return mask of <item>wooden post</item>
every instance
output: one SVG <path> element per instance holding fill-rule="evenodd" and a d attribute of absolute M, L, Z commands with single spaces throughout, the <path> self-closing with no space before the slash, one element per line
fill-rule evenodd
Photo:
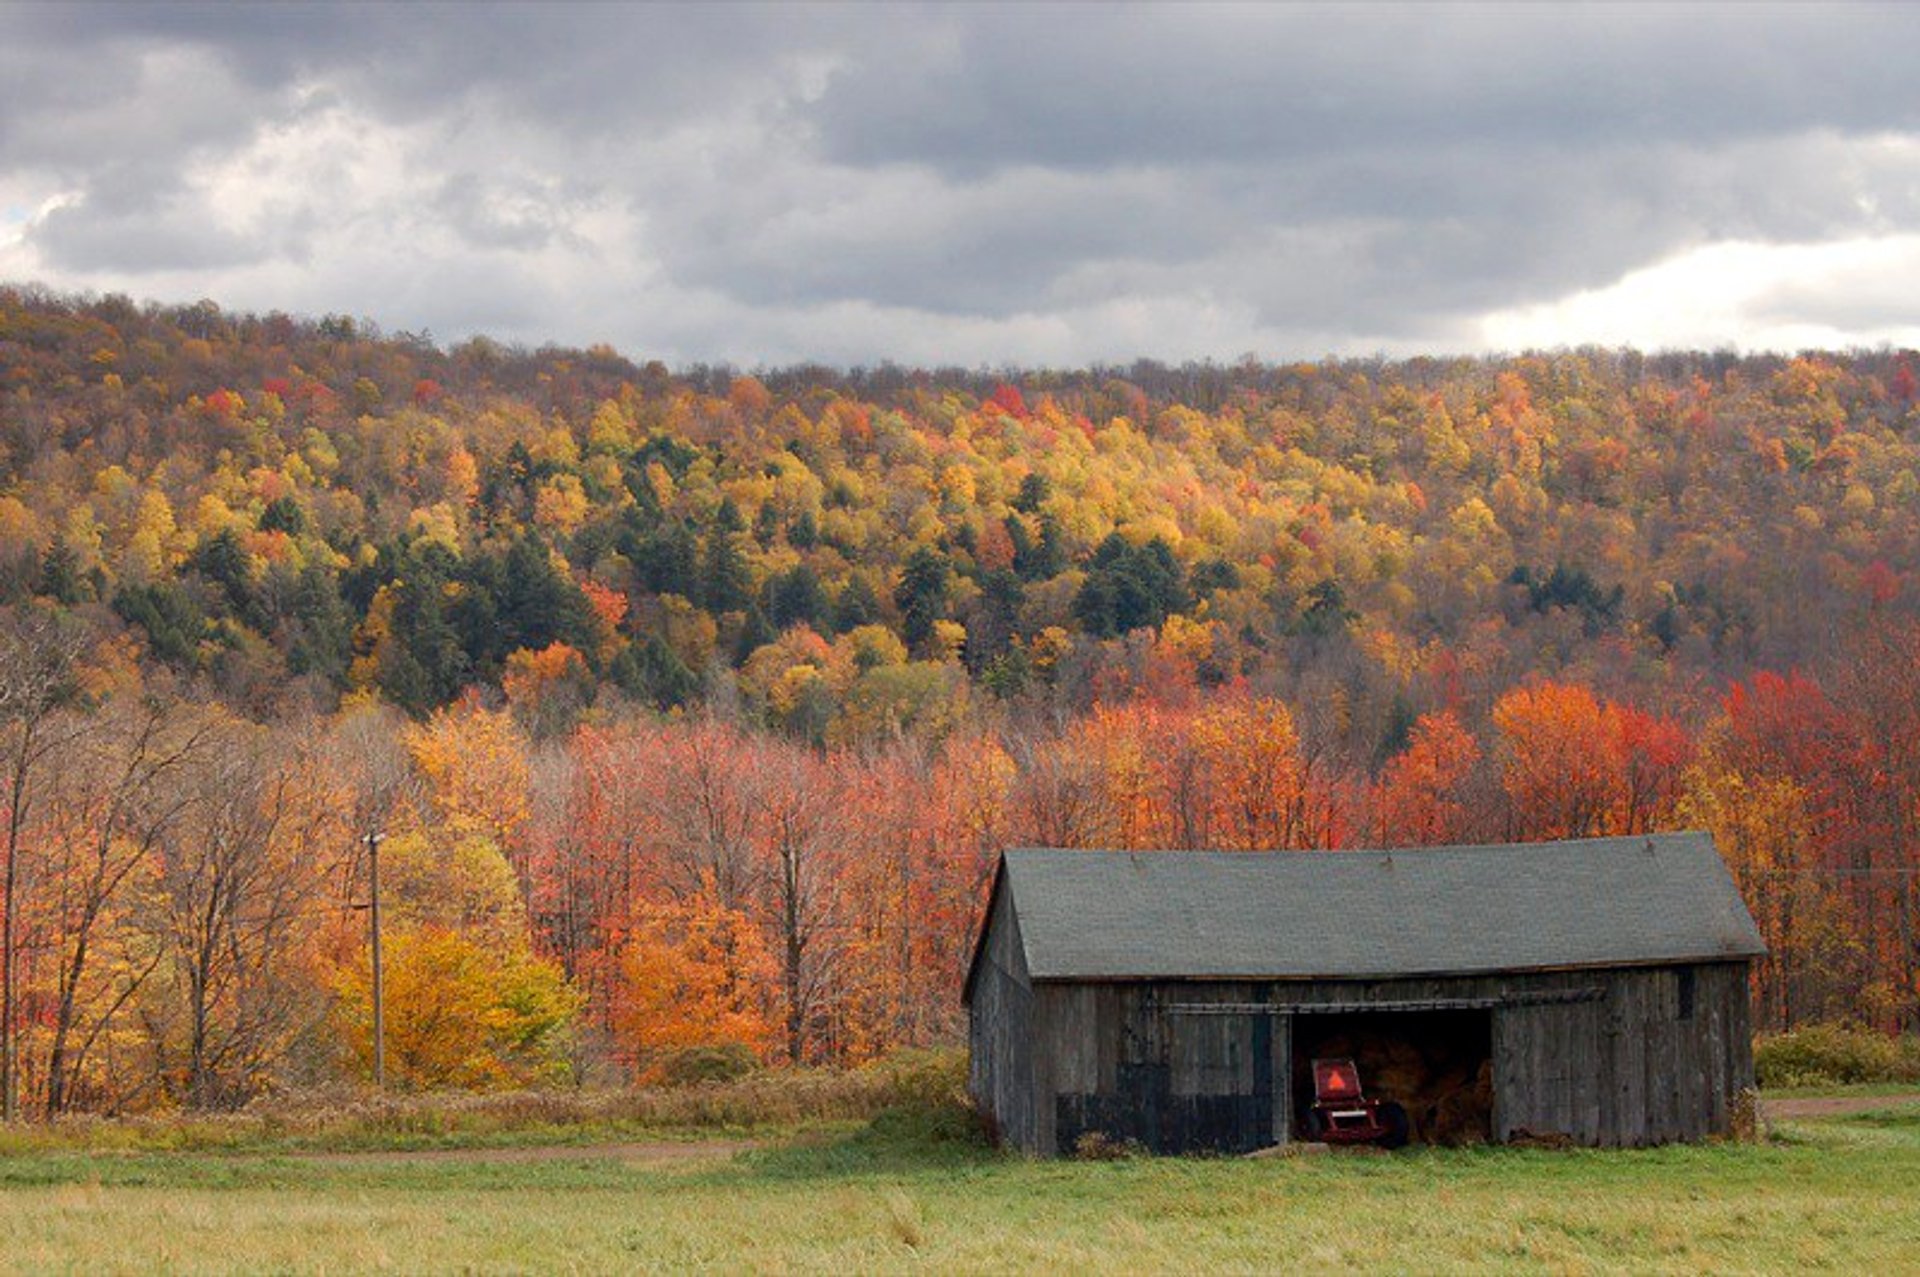
<path fill-rule="evenodd" d="M 370 831 L 365 837 L 369 855 L 370 897 L 369 907 L 371 936 L 373 1027 L 373 1068 L 376 1088 L 384 1089 L 385 1079 L 384 1054 L 384 1001 L 380 894 L 377 847 L 384 834 Z"/>
<path fill-rule="evenodd" d="M 4 921 L 0 923 L 0 1121 L 10 1125 L 16 1118 L 16 1056 L 13 1012 L 16 965 L 14 937 L 16 840 L 10 837 L 4 874 Z"/>

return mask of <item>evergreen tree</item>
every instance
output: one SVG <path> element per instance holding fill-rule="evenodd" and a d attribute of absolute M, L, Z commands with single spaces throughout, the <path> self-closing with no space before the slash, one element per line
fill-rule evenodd
<path fill-rule="evenodd" d="M 700 601 L 711 613 L 720 614 L 744 609 L 750 600 L 750 586 L 748 570 L 736 539 L 741 528 L 738 513 L 731 501 L 724 501 L 706 540 L 700 573 Z"/>
<path fill-rule="evenodd" d="M 832 618 L 832 628 L 836 634 L 846 633 L 860 626 L 878 623 L 882 618 L 882 609 L 879 599 L 866 577 L 857 575 L 850 578 L 836 598 Z"/>
<path fill-rule="evenodd" d="M 258 526 L 261 530 L 283 532 L 290 536 L 297 536 L 305 531 L 306 521 L 304 510 L 291 496 L 282 496 L 267 504 L 258 521 Z"/>
<path fill-rule="evenodd" d="M 379 686 L 388 699 L 412 715 L 421 716 L 451 700 L 464 684 L 469 668 L 468 655 L 446 614 L 447 565 L 439 555 L 413 555 L 408 576 L 395 585 L 390 639 L 378 675 Z M 444 547 L 432 546 L 445 556 Z"/>
<path fill-rule="evenodd" d="M 1019 615 L 1025 600 L 1024 586 L 1017 574 L 1004 568 L 987 572 L 981 579 L 981 592 L 968 619 L 966 653 L 966 664 L 976 675 L 996 662 L 1008 649 L 1019 629 Z"/>
<path fill-rule="evenodd" d="M 770 579 L 766 589 L 765 609 L 774 628 L 778 631 L 784 631 L 796 624 L 804 623 L 819 631 L 829 611 L 825 595 L 817 576 L 809 565 L 803 563 Z"/>
<path fill-rule="evenodd" d="M 923 545 L 909 556 L 893 598 L 902 615 L 902 636 L 910 648 L 918 650 L 923 648 L 932 635 L 934 623 L 946 617 L 950 564 L 946 556 Z"/>
<path fill-rule="evenodd" d="M 1011 504 L 1015 510 L 1029 514 L 1037 513 L 1051 494 L 1050 484 L 1045 476 L 1037 472 L 1029 472 L 1022 480 L 1016 495 Z"/>
<path fill-rule="evenodd" d="M 650 635 L 645 643 L 630 644 L 614 661 L 609 672 L 618 686 L 629 695 L 664 711 L 691 704 L 699 693 L 700 679 L 658 635 Z"/>
<path fill-rule="evenodd" d="M 591 608 L 578 586 L 555 566 L 545 544 L 528 535 L 513 543 L 506 556 L 496 600 L 500 655 L 519 649 L 541 650 L 561 641 L 584 651 L 593 647 L 594 629 Z"/>
<path fill-rule="evenodd" d="M 342 687 L 352 655 L 352 622 L 341 598 L 337 578 L 325 568 L 315 563 L 300 571 L 290 603 L 290 640 L 287 653 L 288 669 L 295 674 L 314 674 Z"/>
<path fill-rule="evenodd" d="M 691 528 L 683 521 L 675 520 L 654 531 L 636 543 L 633 549 L 624 551 L 633 563 L 646 589 L 654 594 L 674 594 L 692 600 L 698 596 L 700 576 L 699 547 Z"/>
<path fill-rule="evenodd" d="M 810 549 L 816 546 L 819 540 L 819 531 L 817 521 L 811 510 L 803 510 L 795 519 L 788 530 L 788 543 L 797 549 Z"/>
<path fill-rule="evenodd" d="M 40 562 L 36 592 L 69 606 L 87 601 L 90 595 L 88 578 L 81 570 L 77 554 L 64 541 L 55 541 L 48 546 Z"/>
<path fill-rule="evenodd" d="M 732 653 L 733 663 L 736 668 L 744 665 L 753 652 L 759 648 L 775 641 L 779 636 L 764 612 L 757 604 L 747 609 L 742 626 L 736 638 Z"/>
<path fill-rule="evenodd" d="M 231 615 L 251 625 L 258 620 L 249 556 L 232 529 L 227 528 L 202 541 L 189 559 L 189 567 L 220 588 Z"/>
<path fill-rule="evenodd" d="M 1136 548 L 1117 533 L 1109 535 L 1097 550 L 1082 587 L 1073 601 L 1073 612 L 1089 633 L 1109 639 L 1141 627 L 1156 628 L 1170 615 L 1190 605 L 1181 568 L 1167 544 L 1158 538 Z"/>
<path fill-rule="evenodd" d="M 149 650 L 161 661 L 186 669 L 196 668 L 200 660 L 200 644 L 208 635 L 208 621 L 188 592 L 172 581 L 121 587 L 112 598 L 112 608 L 123 620 L 140 626 L 146 633 Z"/>

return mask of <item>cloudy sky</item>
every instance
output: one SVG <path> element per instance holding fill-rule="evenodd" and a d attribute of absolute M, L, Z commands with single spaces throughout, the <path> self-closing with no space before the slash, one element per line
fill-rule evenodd
<path fill-rule="evenodd" d="M 1011 364 L 1493 350 L 1596 342 L 1646 347 L 1920 345 L 1920 7 L 1729 7 L 808 6 L 40 6 L 0 4 L 0 279 L 250 309 L 355 314 L 447 341 L 481 331 L 511 342 L 612 343 L 629 355 L 670 361 Z"/>

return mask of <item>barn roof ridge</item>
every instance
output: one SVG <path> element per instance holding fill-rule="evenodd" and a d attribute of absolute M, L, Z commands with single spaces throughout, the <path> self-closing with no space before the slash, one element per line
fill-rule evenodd
<path fill-rule="evenodd" d="M 1003 853 L 997 885 L 1010 893 L 1032 980 L 1249 979 L 1381 978 L 1734 960 L 1764 953 L 1761 937 L 1708 833 L 1688 832 L 1529 843 L 1356 850 L 1276 852 L 1014 848 Z"/>

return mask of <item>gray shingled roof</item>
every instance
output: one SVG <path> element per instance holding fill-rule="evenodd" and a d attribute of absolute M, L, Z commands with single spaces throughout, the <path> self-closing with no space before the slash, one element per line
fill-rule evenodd
<path fill-rule="evenodd" d="M 1760 936 L 1708 834 L 1691 833 L 1539 844 L 1374 851 L 1252 853 L 1242 852 L 1013 850 L 1005 854 L 1003 887 L 1011 893 L 1032 979 L 1357 977 L 1478 972 L 1740 958 L 1765 952 Z"/>

